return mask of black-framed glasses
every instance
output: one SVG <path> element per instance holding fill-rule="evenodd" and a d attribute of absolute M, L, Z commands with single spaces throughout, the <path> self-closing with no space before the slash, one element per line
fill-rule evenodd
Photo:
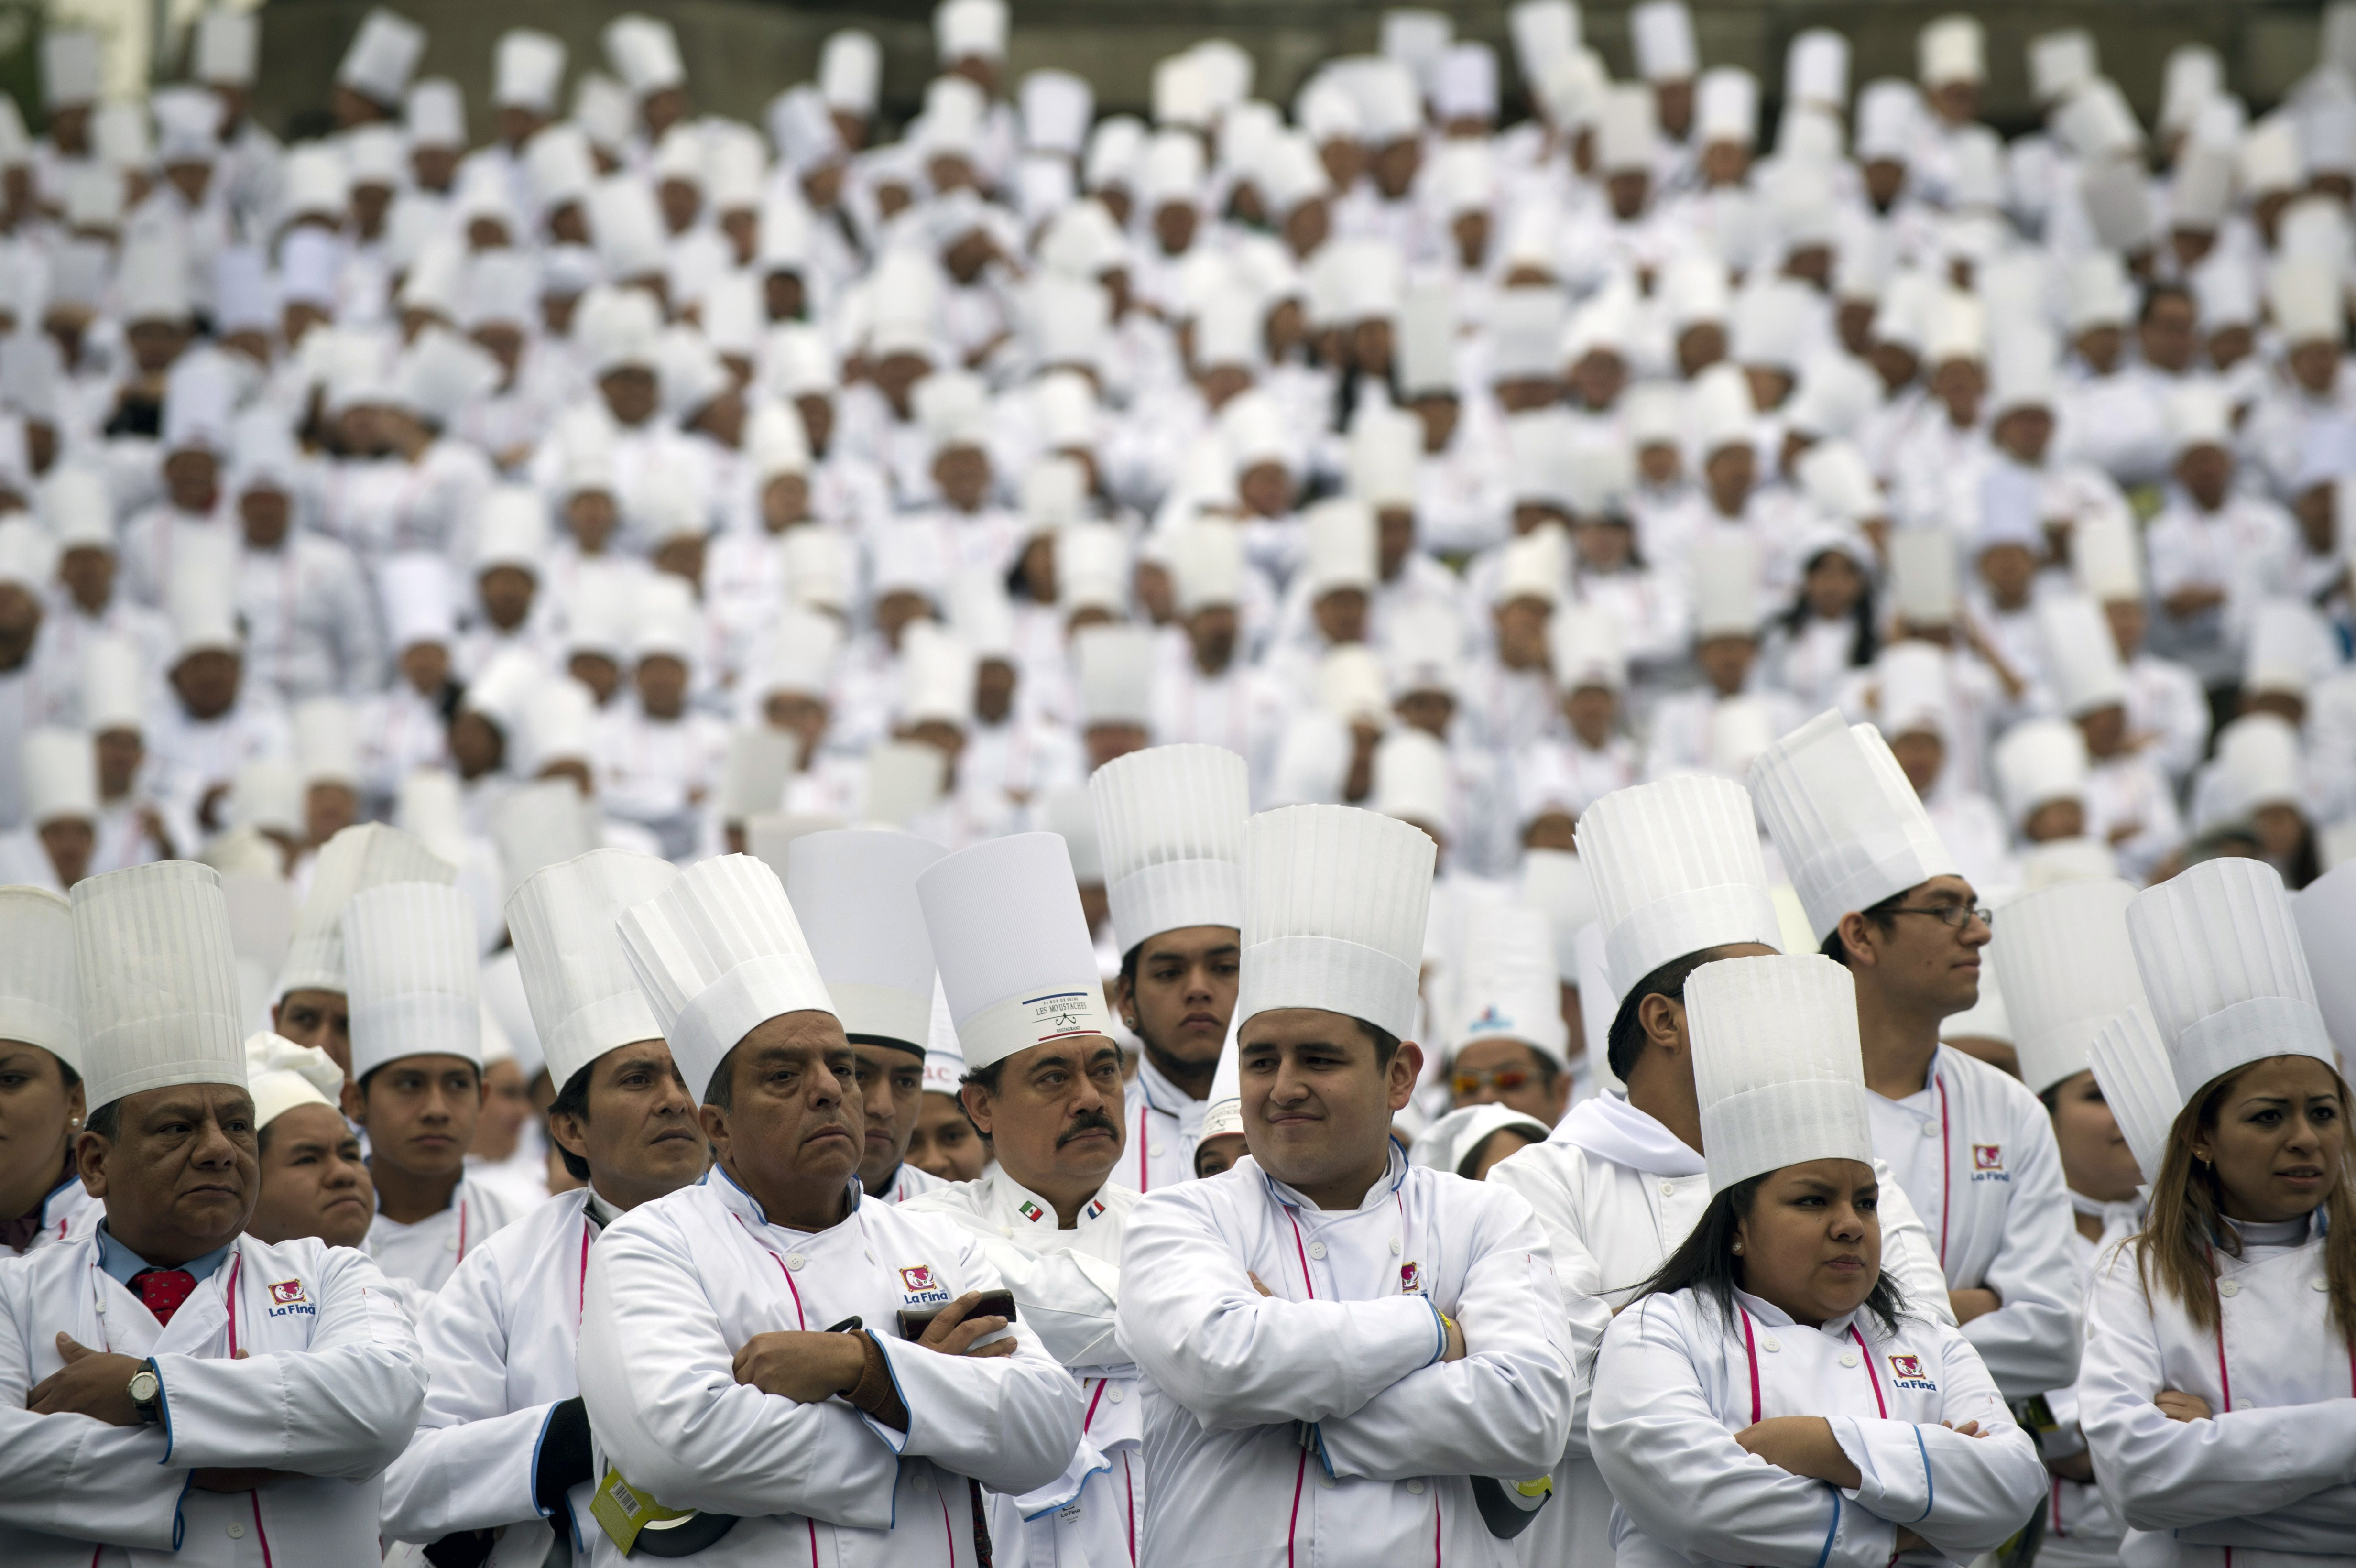
<path fill-rule="evenodd" d="M 1887 912 L 1892 914 L 1916 914 L 1934 918 L 1951 929 L 1959 930 L 1965 928 L 1971 920 L 1976 919 L 1993 931 L 1995 911 L 1984 905 L 1956 904 L 1933 908 L 1902 907 Z"/>

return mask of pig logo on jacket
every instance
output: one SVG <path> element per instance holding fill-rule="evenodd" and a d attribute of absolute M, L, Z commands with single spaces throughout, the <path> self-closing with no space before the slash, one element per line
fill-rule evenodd
<path fill-rule="evenodd" d="M 911 1305 L 945 1304 L 951 1299 L 950 1293 L 939 1285 L 930 1265 L 902 1266 L 898 1271 L 903 1281 L 904 1288 Z"/>
<path fill-rule="evenodd" d="M 1925 1370 L 1920 1357 L 1916 1355 L 1891 1353 L 1890 1359 L 1894 1385 L 1901 1389 L 1935 1392 L 1936 1385 Z"/>

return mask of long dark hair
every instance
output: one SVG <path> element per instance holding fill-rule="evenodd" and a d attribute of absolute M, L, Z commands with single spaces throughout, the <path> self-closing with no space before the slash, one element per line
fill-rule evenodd
<path fill-rule="evenodd" d="M 1854 630 L 1849 667 L 1863 667 L 1873 664 L 1878 654 L 1879 641 L 1875 613 L 1875 595 L 1870 574 L 1859 568 L 1862 583 L 1859 597 L 1850 614 Z M 1787 633 L 1796 637 L 1811 616 L 1804 581 L 1806 573 L 1828 555 L 1847 555 L 1843 550 L 1828 548 L 1817 551 L 1804 564 L 1802 586 L 1795 592 L 1794 603 L 1780 619 Z"/>
<path fill-rule="evenodd" d="M 1725 1322 L 1732 1323 L 1737 1316 L 1736 1289 L 1741 1285 L 1741 1266 L 1732 1252 L 1740 1223 L 1751 1214 L 1759 1189 L 1770 1172 L 1740 1180 L 1714 1195 L 1692 1232 L 1654 1275 L 1641 1286 L 1635 1300 L 1690 1289 L 1715 1307 Z M 1882 1269 L 1864 1306 L 1886 1334 L 1893 1332 L 1907 1304 L 1890 1272 Z"/>

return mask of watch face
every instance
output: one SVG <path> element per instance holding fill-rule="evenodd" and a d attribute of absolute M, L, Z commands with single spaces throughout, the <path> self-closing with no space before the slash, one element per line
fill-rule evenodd
<path fill-rule="evenodd" d="M 145 1403 L 153 1402 L 158 1391 L 158 1380 L 152 1371 L 142 1369 L 129 1381 L 128 1392 L 134 1403 Z"/>

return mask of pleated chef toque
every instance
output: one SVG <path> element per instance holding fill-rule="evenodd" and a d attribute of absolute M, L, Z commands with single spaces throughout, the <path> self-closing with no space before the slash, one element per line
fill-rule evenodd
<path fill-rule="evenodd" d="M 2356 861 L 2344 861 L 2293 897 L 2292 907 L 2326 1028 L 2346 1061 L 2356 1061 Z"/>
<path fill-rule="evenodd" d="M 1815 1159 L 1843 1158 L 1870 1165 L 1873 1158 L 1853 981 L 1846 968 L 1819 955 L 1740 957 L 1704 965 L 1687 981 L 1685 998 L 1709 1186 L 1713 1194 L 1750 1177 Z"/>
<path fill-rule="evenodd" d="M 1837 710 L 1827 710 L 1768 748 L 1750 770 L 1751 793 L 1804 907 L 1813 934 L 1821 942 L 1847 912 L 1862 910 L 1937 876 L 1957 874 L 1956 865 L 1881 735 L 1871 725 L 1849 725 Z"/>
<path fill-rule="evenodd" d="M 967 1068 L 939 977 L 936 970 L 926 1035 L 923 1090 L 957 1097 Z"/>
<path fill-rule="evenodd" d="M 1579 856 L 1591 880 L 1609 973 L 1623 992 L 1671 960 L 1708 948 L 1752 941 L 1781 950 L 1783 944 L 1749 795 L 1730 780 L 1690 774 L 1615 791 L 1591 805 L 1577 824 Z"/>
<path fill-rule="evenodd" d="M 2301 1053 L 2337 1066 L 2280 875 L 2261 859 L 2222 859 L 2202 863 L 2136 896 L 2126 913 L 2130 937 L 2160 1039 L 2166 1043 L 2181 1098 L 2190 1101 L 2220 1076 L 2264 1058 Z"/>
<path fill-rule="evenodd" d="M 1110 1032 L 1098 971 L 1066 839 L 1057 833 L 1019 834 L 984 842 L 938 860 L 916 878 L 916 891 L 943 989 L 968 1070 L 985 1068 L 1035 1045 Z"/>
<path fill-rule="evenodd" d="M 411 835 L 380 823 L 355 825 L 337 833 L 317 853 L 310 889 L 296 917 L 287 960 L 278 978 L 277 996 L 300 988 L 346 991 L 342 923 L 348 902 L 359 891 L 388 883 L 415 881 L 452 883 L 457 869 Z"/>
<path fill-rule="evenodd" d="M 481 1067 L 483 1060 L 479 967 L 481 955 L 470 898 L 455 887 L 438 881 L 391 882 L 355 894 L 344 912 L 343 933 L 350 1017 L 352 1075 L 355 1081 L 399 1058 L 426 1054 L 459 1056 Z"/>
<path fill-rule="evenodd" d="M 701 1104 L 722 1062 L 746 1034 L 768 1019 L 797 1011 L 837 1011 L 776 872 L 751 856 L 733 855 L 707 859 L 690 869 L 662 892 L 623 912 L 616 923 L 625 954 L 647 997 L 685 1083 Z"/>
<path fill-rule="evenodd" d="M 1260 1012 L 1287 1008 L 1318 1008 L 1358 1019 L 1404 1040 L 1416 1037 L 1419 980 L 1437 847 L 1427 834 L 1407 822 L 1344 805 L 1302 805 L 1265 812 L 1249 818 L 1245 833 L 1242 972 L 1235 1018 L 1247 1022 Z"/>
<path fill-rule="evenodd" d="M 66 898 L 39 888 L 20 885 L 0 887 L 0 1040 L 18 1040 L 45 1050 L 79 1073 L 83 1071 L 80 1012 L 71 906 Z"/>
<path fill-rule="evenodd" d="M 252 1034 L 244 1043 L 251 1093 L 254 1103 L 253 1125 L 258 1132 L 285 1112 L 305 1104 L 318 1104 L 338 1112 L 343 1070 L 322 1050 L 306 1047 L 266 1030 Z"/>
<path fill-rule="evenodd" d="M 1410 1163 L 1462 1175 L 1463 1167 L 1497 1131 L 1512 1128 L 1534 1142 L 1543 1142 L 1552 1130 L 1538 1119 L 1501 1104 L 1491 1103 L 1463 1107 L 1446 1113 L 1419 1134 L 1409 1156 Z"/>
<path fill-rule="evenodd" d="M 1519 902 L 1475 902 L 1464 912 L 1464 955 L 1449 1044 L 1451 1051 L 1483 1039 L 1521 1040 L 1561 1068 L 1567 1064 L 1568 1029 L 1561 1014 L 1560 987 L 1551 923 L 1545 911 Z"/>
<path fill-rule="evenodd" d="M 2171 1127 L 2184 1103 L 2169 1058 L 2147 1013 L 2131 1010 L 2104 1021 L 2088 1048 L 2089 1062 L 2146 1185 L 2156 1180 L 2164 1159 Z"/>
<path fill-rule="evenodd" d="M 1174 743 L 1129 753 L 1097 769 L 1088 781 L 1116 944 L 1124 955 L 1157 933 L 1200 925 L 1240 928 L 1242 918 L 1242 856 L 1245 824 L 1249 813 L 1248 769 L 1242 756 L 1221 746 Z"/>
<path fill-rule="evenodd" d="M 1578 955 L 1580 933 L 1598 920 L 1599 909 L 1591 876 L 1576 855 L 1568 851 L 1535 848 L 1524 853 L 1518 895 L 1520 901 L 1547 912 L 1558 983 L 1580 986 L 1581 974 Z"/>
<path fill-rule="evenodd" d="M 937 965 L 916 892 L 917 877 L 946 855 L 941 847 L 909 834 L 867 829 L 805 834 L 788 848 L 785 887 L 846 1033 L 852 1040 L 891 1045 L 922 1055 L 927 1040 Z"/>
<path fill-rule="evenodd" d="M 228 915 L 218 872 L 195 861 L 166 860 L 89 878 L 75 884 L 70 895 L 74 963 L 78 976 L 86 1103 L 91 1110 L 143 1091 L 191 1083 L 247 1084 L 238 979 Z"/>
<path fill-rule="evenodd" d="M 505 917 L 515 948 L 524 997 L 553 1083 L 561 1092 L 573 1076 L 614 1048 L 662 1036 L 662 1030 L 623 953 L 616 922 L 622 912 L 661 894 L 680 879 L 671 863 L 648 854 L 614 848 L 599 848 L 537 870 L 524 880 L 506 904 Z"/>
<path fill-rule="evenodd" d="M 1240 1134 L 1244 1131 L 1240 1107 L 1240 1078 L 1238 1032 L 1240 1014 L 1231 1024 L 1219 1058 L 1206 1101 L 1197 1144 L 1225 1134 Z"/>
<path fill-rule="evenodd" d="M 2104 1024 L 2120 1013 L 2149 1008 L 2127 936 L 2126 912 L 2136 891 L 2123 879 L 2104 878 L 2062 882 L 2030 893 L 2004 906 L 2001 936 L 1988 947 L 2011 1026 L 2022 1080 L 2032 1092 L 2040 1093 L 2089 1067 L 2088 1049 Z"/>

